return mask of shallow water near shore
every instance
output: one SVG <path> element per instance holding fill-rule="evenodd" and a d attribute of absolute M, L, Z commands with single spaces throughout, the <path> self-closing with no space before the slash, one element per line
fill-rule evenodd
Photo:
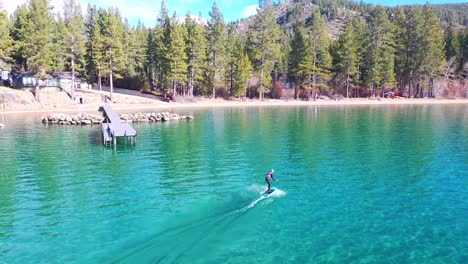
<path fill-rule="evenodd" d="M 249 263 L 253 262 L 306 263 L 348 263 L 352 262 L 393 263 L 468 263 L 468 173 L 468 105 L 394 106 L 340 106 L 220 108 L 195 110 L 181 109 L 173 112 L 196 116 L 194 121 L 167 123 L 133 124 L 138 133 L 136 146 L 121 144 L 114 149 L 101 146 L 99 126 L 78 127 L 41 124 L 36 114 L 0 115 L 0 122 L 7 125 L 0 132 L 0 263 L 56 263 L 73 262 L 96 263 Z M 265 188 L 264 174 L 271 168 L 275 169 L 278 191 L 267 197 L 260 194 Z"/>

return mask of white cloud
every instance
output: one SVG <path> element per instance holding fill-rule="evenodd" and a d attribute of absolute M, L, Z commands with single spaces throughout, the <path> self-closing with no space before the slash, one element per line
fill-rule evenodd
<path fill-rule="evenodd" d="M 249 5 L 242 10 L 241 14 L 241 18 L 246 18 L 254 15 L 257 14 L 257 9 L 258 5 Z"/>

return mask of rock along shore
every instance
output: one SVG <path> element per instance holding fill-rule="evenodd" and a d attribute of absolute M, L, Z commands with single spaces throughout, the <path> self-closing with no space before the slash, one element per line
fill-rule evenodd
<path fill-rule="evenodd" d="M 59 113 L 53 113 L 55 114 L 50 114 L 41 118 L 42 123 L 47 124 L 74 125 L 86 125 L 101 124 L 104 119 L 102 116 L 98 115 L 81 113 L 74 115 Z M 179 120 L 190 120 L 194 118 L 193 116 L 182 116 L 174 113 L 164 112 L 158 113 L 143 113 L 121 114 L 120 118 L 126 122 L 130 123 L 147 122 L 163 122 Z"/>

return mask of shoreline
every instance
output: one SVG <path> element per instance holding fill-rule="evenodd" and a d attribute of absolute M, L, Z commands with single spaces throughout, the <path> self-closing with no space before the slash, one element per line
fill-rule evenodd
<path fill-rule="evenodd" d="M 310 101 L 290 100 L 269 99 L 265 100 L 229 101 L 217 99 L 213 100 L 206 99 L 202 101 L 186 103 L 187 102 L 172 102 L 168 103 L 157 101 L 153 104 L 147 103 L 134 103 L 130 104 L 114 103 L 111 105 L 114 110 L 119 111 L 153 110 L 200 108 L 244 107 L 264 107 L 279 106 L 283 107 L 290 106 L 362 106 L 395 105 L 431 105 L 442 104 L 446 105 L 461 104 L 468 104 L 468 99 L 390 99 L 386 98 L 382 99 L 371 99 L 359 98 L 357 99 L 344 99 L 339 101 L 327 100 Z M 62 112 L 98 112 L 99 107 L 103 104 L 89 104 L 83 105 L 78 104 L 74 105 L 62 105 L 54 106 L 32 105 L 22 105 L 17 109 L 0 109 L 0 114 L 40 113 L 42 114 Z"/>

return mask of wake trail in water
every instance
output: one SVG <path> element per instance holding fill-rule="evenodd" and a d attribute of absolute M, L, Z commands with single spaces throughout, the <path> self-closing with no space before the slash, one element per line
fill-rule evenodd
<path fill-rule="evenodd" d="M 253 201 L 249 204 L 246 206 L 228 213 L 210 222 L 211 223 L 217 222 L 218 221 L 226 217 L 237 213 L 241 213 L 245 212 L 256 205 L 256 204 L 265 199 L 267 199 L 273 197 L 280 197 L 285 195 L 287 193 L 279 189 L 276 189 L 274 192 L 268 195 L 263 195 L 263 192 L 260 192 L 260 197 Z M 256 186 L 252 187 L 255 188 L 255 187 Z"/>
<path fill-rule="evenodd" d="M 235 218 L 230 221 L 221 221 L 226 219 L 230 216 L 243 213 L 256 206 L 260 202 L 270 198 L 283 196 L 287 193 L 279 189 L 268 195 L 263 195 L 263 191 L 260 192 L 260 196 L 245 206 L 219 216 L 213 215 L 199 221 L 179 227 L 171 228 L 144 242 L 139 244 L 135 249 L 120 257 L 113 262 L 117 262 L 126 260 L 135 256 L 140 252 L 145 252 L 152 248 L 155 248 L 175 236 L 180 236 L 186 234 L 190 234 L 190 237 L 194 237 L 198 238 L 191 242 L 187 241 L 187 245 L 181 245 L 179 244 L 175 246 L 165 245 L 175 252 L 177 247 L 191 247 L 202 240 L 210 230 L 205 229 L 218 229 L 226 225 L 235 220 Z M 257 192 L 262 187 L 255 186 L 251 186 L 247 189 L 256 189 Z M 163 260 L 168 256 L 160 256 L 159 261 Z"/>

